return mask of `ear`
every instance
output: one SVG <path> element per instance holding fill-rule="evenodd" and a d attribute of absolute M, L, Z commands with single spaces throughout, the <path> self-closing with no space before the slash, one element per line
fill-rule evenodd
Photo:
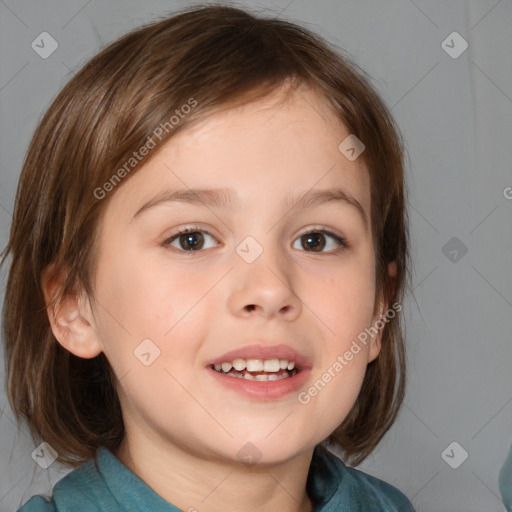
<path fill-rule="evenodd" d="M 377 334 L 371 338 L 370 348 L 368 356 L 368 363 L 377 358 L 380 353 L 382 346 L 382 337 L 384 328 L 379 328 Z M 377 314 L 374 318 L 372 327 L 375 327 L 380 318 L 385 323 L 385 315 L 389 307 L 389 298 L 381 299 Z M 395 278 L 397 274 L 397 267 L 395 262 L 390 262 L 388 265 L 388 274 L 391 279 L 392 285 L 392 295 L 394 295 L 396 287 L 395 286 Z M 382 324 L 379 321 L 379 326 Z"/>
<path fill-rule="evenodd" d="M 102 346 L 94 328 L 94 321 L 89 299 L 85 293 L 65 296 L 58 300 L 63 286 L 63 274 L 55 271 L 55 265 L 51 264 L 43 270 L 41 277 L 41 284 L 44 295 L 48 317 L 52 331 L 56 339 L 63 347 L 76 356 L 87 359 L 95 357 L 102 352 Z"/>

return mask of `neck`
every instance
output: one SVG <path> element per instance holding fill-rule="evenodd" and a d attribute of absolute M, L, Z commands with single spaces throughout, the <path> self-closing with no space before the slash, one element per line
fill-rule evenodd
<path fill-rule="evenodd" d="M 191 512 L 223 512 L 234 508 L 234 503 L 238 512 L 258 511 L 301 512 L 310 512 L 314 509 L 306 491 L 306 482 L 313 451 L 310 450 L 282 463 L 250 466 L 220 458 L 206 458 L 174 446 L 166 446 L 164 450 L 157 444 L 136 442 L 127 435 L 118 450 L 114 453 L 119 460 L 164 499 L 181 510 Z"/>

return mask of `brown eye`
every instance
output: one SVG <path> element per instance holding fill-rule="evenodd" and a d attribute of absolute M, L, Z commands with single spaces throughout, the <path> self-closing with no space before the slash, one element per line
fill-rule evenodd
<path fill-rule="evenodd" d="M 298 249 L 302 249 L 308 252 L 323 253 L 328 253 L 348 247 L 348 244 L 344 238 L 326 230 L 315 230 L 303 234 L 294 242 L 293 247 Z M 300 247 L 295 246 L 300 240 Z"/>
<path fill-rule="evenodd" d="M 194 250 L 201 249 L 204 244 L 204 236 L 199 232 L 189 233 L 183 234 L 179 236 L 179 241 L 182 248 L 186 250 Z"/>
<path fill-rule="evenodd" d="M 195 252 L 215 246 L 215 239 L 207 231 L 189 228 L 181 231 L 175 235 L 174 235 L 163 242 L 163 246 L 168 247 L 170 246 L 180 251 Z M 208 242 L 209 237 L 214 243 L 210 243 L 210 247 L 205 247 Z"/>
<path fill-rule="evenodd" d="M 314 252 L 321 252 L 326 244 L 325 240 L 325 236 L 321 233 L 309 233 L 302 236 L 301 239 L 302 245 L 304 249 L 313 251 Z"/>

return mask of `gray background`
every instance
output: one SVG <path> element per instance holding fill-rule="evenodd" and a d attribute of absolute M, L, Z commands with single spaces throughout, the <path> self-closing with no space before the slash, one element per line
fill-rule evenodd
<path fill-rule="evenodd" d="M 512 310 L 511 234 L 512 204 L 512 111 L 512 1 L 370 0 L 268 0 L 238 2 L 303 24 L 348 51 L 369 75 L 391 109 L 405 135 L 409 156 L 410 216 L 414 265 L 413 294 L 408 295 L 405 305 L 409 359 L 408 392 L 398 420 L 376 451 L 359 467 L 399 487 L 412 501 L 418 512 L 503 512 L 497 485 L 498 472 L 512 441 L 512 351 L 510 321 Z M 25 150 L 37 122 L 57 92 L 80 66 L 105 45 L 131 28 L 186 5 L 185 1 L 0 0 L 0 97 L 2 117 L 0 127 L 0 244 L 6 243 L 17 182 Z M 51 487 L 64 473 L 55 465 L 44 471 L 30 458 L 34 448 L 25 429 L 17 430 L 3 388 L 0 392 L 0 511 L 13 511 L 35 493 L 51 494 Z M 44 60 L 31 47 L 31 42 L 45 30 L 58 41 L 58 50 Z M 455 30 L 469 43 L 469 48 L 456 59 L 447 54 L 440 43 Z M 470 454 L 458 469 L 452 469 L 440 455 L 454 440 Z M 458 239 L 457 258 L 444 246 L 453 237 Z M 463 451 L 457 447 L 450 455 L 456 462 Z M 461 258 L 460 245 L 467 247 L 467 253 Z M 2 363 L 0 378 L 6 379 Z M 1 274 L 4 288 L 6 271 Z"/>

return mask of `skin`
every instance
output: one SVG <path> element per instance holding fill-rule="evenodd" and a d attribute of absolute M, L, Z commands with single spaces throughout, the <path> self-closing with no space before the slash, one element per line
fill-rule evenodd
<path fill-rule="evenodd" d="M 305 391 L 345 352 L 357 335 L 376 321 L 371 315 L 376 297 L 372 233 L 355 207 L 342 201 L 291 212 L 281 206 L 284 197 L 313 189 L 341 187 L 359 201 L 370 223 L 369 175 L 360 157 L 351 163 L 337 148 L 349 132 L 329 109 L 323 98 L 303 85 L 283 103 L 283 88 L 262 100 L 214 114 L 174 137 L 110 196 L 97 232 L 99 246 L 93 296 L 66 297 L 60 311 L 47 310 L 55 337 L 67 350 L 80 357 L 91 358 L 104 351 L 115 372 L 127 435 L 115 455 L 162 497 L 183 510 L 226 511 L 236 502 L 238 511 L 310 511 L 313 506 L 304 488 L 314 446 L 326 438 L 347 416 L 359 393 L 368 363 L 380 354 L 380 335 L 374 337 L 332 381 L 305 406 L 297 401 L 297 392 L 275 400 L 254 400 L 221 386 L 204 367 L 209 360 L 259 339 L 268 344 L 285 343 L 311 359 L 313 367 Z M 176 188 L 233 188 L 239 199 L 238 209 L 182 203 L 163 203 L 132 218 L 145 202 L 165 190 Z M 179 238 L 165 247 L 164 241 L 191 224 L 208 231 L 201 251 L 180 251 Z M 301 235 L 320 226 L 345 237 L 350 247 L 341 247 L 327 234 L 322 253 L 303 247 Z M 234 249 L 249 235 L 263 247 L 263 253 L 252 263 L 246 263 Z M 148 337 L 160 349 L 160 356 L 148 367 L 133 355 L 137 346 Z M 258 464 L 247 466 L 238 459 L 237 452 L 250 441 L 262 456 Z M 46 297 L 51 297 L 60 282 L 44 281 Z"/>

